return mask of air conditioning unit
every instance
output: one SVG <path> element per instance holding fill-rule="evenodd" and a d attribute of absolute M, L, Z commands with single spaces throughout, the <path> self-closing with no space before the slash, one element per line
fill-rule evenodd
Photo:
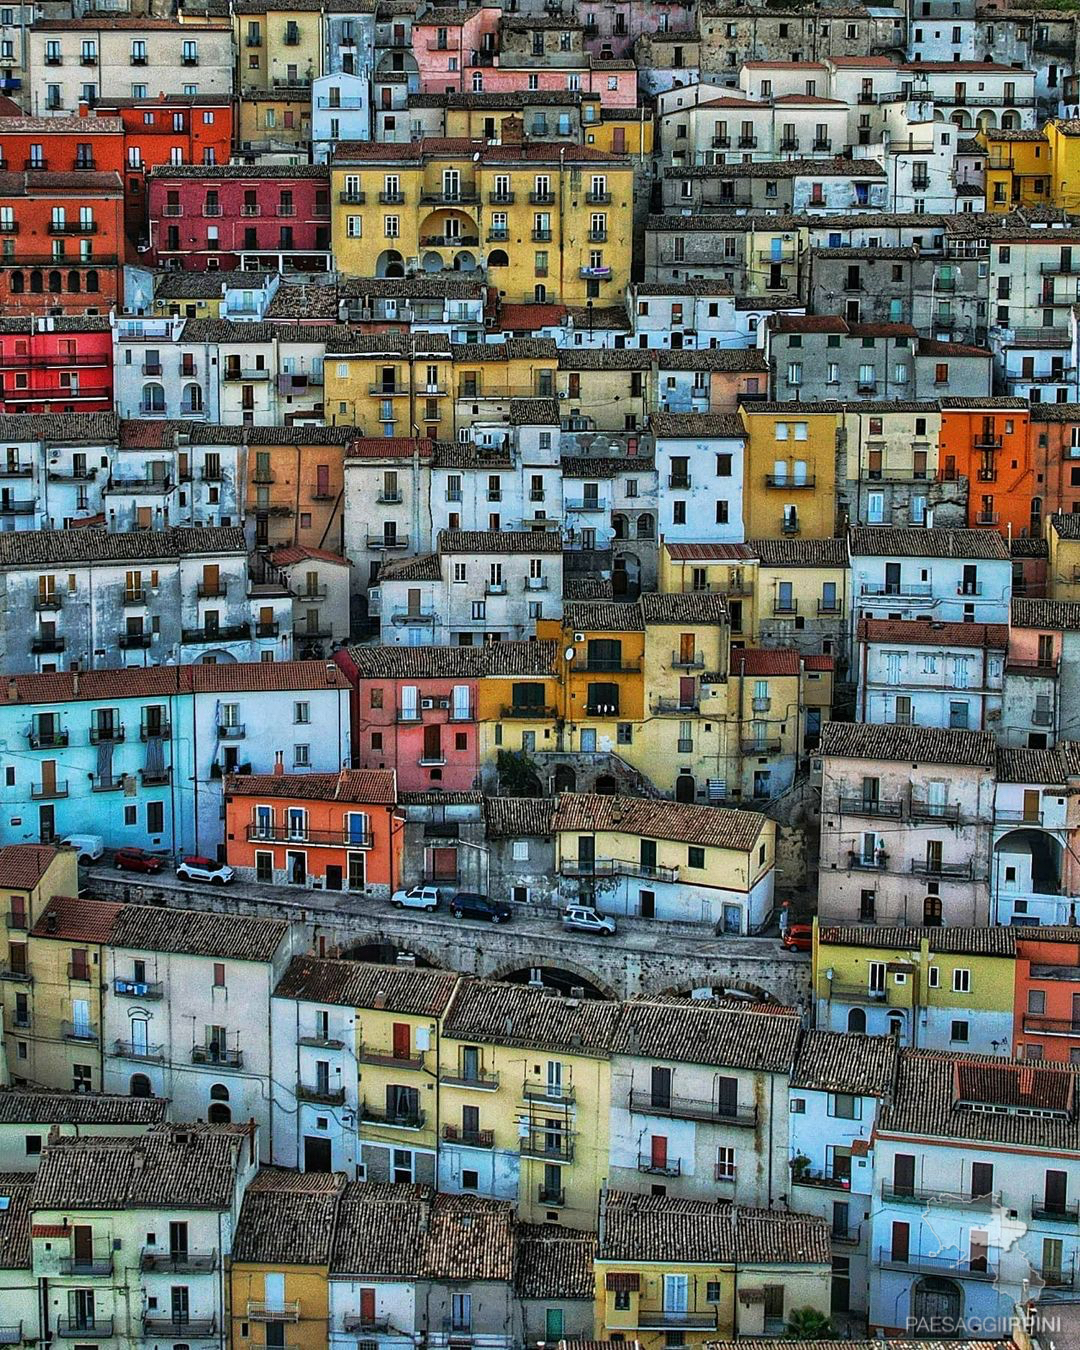
<path fill-rule="evenodd" d="M 429 710 L 434 709 L 435 705 L 435 700 L 431 698 L 426 698 L 421 700 L 421 705 L 422 709 Z"/>
<path fill-rule="evenodd" d="M 437 708 L 444 710 L 448 710 L 450 706 L 450 698 L 441 698 L 437 700 Z"/>
<path fill-rule="evenodd" d="M 584 633 L 574 633 L 574 642 L 581 642 L 585 640 L 585 637 Z"/>

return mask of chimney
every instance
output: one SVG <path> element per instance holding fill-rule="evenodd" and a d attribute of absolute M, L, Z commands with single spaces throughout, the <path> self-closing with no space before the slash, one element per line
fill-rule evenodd
<path fill-rule="evenodd" d="M 72 691 L 73 697 L 77 697 L 79 693 L 79 672 L 75 670 L 72 674 Z"/>
<path fill-rule="evenodd" d="M 284 776 L 283 751 L 277 750 L 275 753 L 275 761 L 273 771 L 274 776 Z"/>
<path fill-rule="evenodd" d="M 88 118 L 90 114 L 89 102 L 84 99 L 80 99 L 78 106 L 78 116 L 81 118 Z"/>
<path fill-rule="evenodd" d="M 46 931 L 49 933 L 56 933 L 58 929 L 58 919 L 55 911 L 50 911 L 46 916 Z"/>
<path fill-rule="evenodd" d="M 8 692 L 8 702 L 18 702 L 18 686 L 16 678 L 9 677 L 7 686 Z"/>

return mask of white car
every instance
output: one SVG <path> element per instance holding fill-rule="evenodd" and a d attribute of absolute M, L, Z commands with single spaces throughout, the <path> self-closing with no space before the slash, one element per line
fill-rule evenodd
<path fill-rule="evenodd" d="M 406 890 L 400 890 L 393 893 L 391 897 L 391 903 L 398 908 L 413 908 L 422 909 L 428 912 L 436 910 L 439 906 L 440 901 L 438 887 L 431 885 L 418 885 Z"/>
<path fill-rule="evenodd" d="M 177 877 L 192 881 L 206 882 L 222 886 L 232 881 L 235 874 L 233 868 L 226 864 L 207 857 L 191 855 L 184 857 L 176 869 Z"/>
<path fill-rule="evenodd" d="M 561 920 L 563 928 L 607 936 L 615 935 L 616 923 L 613 917 L 607 916 L 590 906 L 575 905 L 567 907 L 563 912 Z"/>
<path fill-rule="evenodd" d="M 102 836 L 94 834 L 73 834 L 68 836 L 61 841 L 62 846 L 67 846 L 77 850 L 79 863 L 84 864 L 101 859 L 104 851 L 104 841 Z"/>

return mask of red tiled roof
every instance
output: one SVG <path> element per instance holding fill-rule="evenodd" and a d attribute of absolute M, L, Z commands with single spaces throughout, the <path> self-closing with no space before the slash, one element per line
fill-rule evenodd
<path fill-rule="evenodd" d="M 731 671 L 732 675 L 763 676 L 781 676 L 798 675 L 800 671 L 800 660 L 798 652 L 793 649 L 772 649 L 768 650 L 735 648 L 731 653 Z"/>
<path fill-rule="evenodd" d="M 895 65 L 888 57 L 881 55 L 863 56 L 845 55 L 829 56 L 826 60 L 836 67 L 853 67 L 858 68 L 867 67 L 897 69 Z"/>
<path fill-rule="evenodd" d="M 1003 651 L 1007 648 L 1009 633 L 1008 625 L 933 621 L 924 619 L 901 620 L 872 618 L 861 620 L 858 627 L 858 637 L 860 641 L 949 646 L 968 648 L 984 646 Z"/>
<path fill-rule="evenodd" d="M 61 1238 L 70 1237 L 73 1231 L 70 1227 L 60 1224 L 33 1224 L 31 1228 L 31 1238 Z"/>
<path fill-rule="evenodd" d="M 305 560 L 323 561 L 347 567 L 351 565 L 347 559 L 331 551 L 299 545 L 293 545 L 280 548 L 274 551 L 270 558 L 274 565 L 280 567 L 286 567 Z"/>
<path fill-rule="evenodd" d="M 433 454 L 434 442 L 426 438 L 394 437 L 381 438 L 377 437 L 360 437 L 350 442 L 346 448 L 346 457 L 369 457 L 373 458 L 394 457 L 412 457 L 415 452 L 426 459 Z"/>
<path fill-rule="evenodd" d="M 918 354 L 936 356 L 978 357 L 990 360 L 993 354 L 987 349 L 965 344 L 926 338 L 920 338 L 918 346 Z"/>
<path fill-rule="evenodd" d="M 847 322 L 840 316 L 826 315 L 778 314 L 770 322 L 770 327 L 775 331 L 797 333 L 834 333 L 845 334 L 850 330 Z"/>
<path fill-rule="evenodd" d="M 61 896 L 56 896 L 47 905 L 31 932 L 31 936 L 97 943 L 109 942 L 117 919 L 124 908 L 120 903 Z"/>
<path fill-rule="evenodd" d="M 42 876 L 57 855 L 57 850 L 49 845 L 25 844 L 9 844 L 0 849 L 0 888 L 15 890 L 30 890 L 38 884 Z"/>
<path fill-rule="evenodd" d="M 499 328 L 503 330 L 526 330 L 532 333 L 544 327 L 561 325 L 566 317 L 567 306 L 555 304 L 503 304 L 499 312 Z"/>
<path fill-rule="evenodd" d="M 877 323 L 854 323 L 848 324 L 848 334 L 853 337 L 881 337 L 885 338 L 903 336 L 911 338 L 918 336 L 917 331 L 913 325 L 900 323 L 879 322 Z"/>
<path fill-rule="evenodd" d="M 835 659 L 832 654 L 822 653 L 811 653 L 803 656 L 802 661 L 804 669 L 811 671 L 833 671 L 835 667 Z"/>
<path fill-rule="evenodd" d="M 135 697 L 167 696 L 171 694 L 314 690 L 322 688 L 349 689 L 348 678 L 337 666 L 322 660 L 220 664 L 199 664 L 183 667 L 138 667 L 80 672 L 57 672 L 16 675 L 0 681 L 0 702 L 29 704 Z"/>
<path fill-rule="evenodd" d="M 395 770 L 343 770 L 336 774 L 330 773 L 263 775 L 235 775 L 228 777 L 225 783 L 225 796 L 266 797 L 372 804 L 394 805 L 397 799 Z"/>
<path fill-rule="evenodd" d="M 938 61 L 921 61 L 907 63 L 894 68 L 900 71 L 915 73 L 923 72 L 936 73 L 947 73 L 957 71 L 1007 74 L 1014 77 L 1018 68 L 995 62 L 963 61 L 952 62 Z"/>
<path fill-rule="evenodd" d="M 104 513 L 100 513 L 93 516 L 81 519 L 74 519 L 70 521 L 66 528 L 73 529 L 98 528 L 104 527 L 106 520 Z"/>
<path fill-rule="evenodd" d="M 725 561 L 740 562 L 757 560 L 757 555 L 749 545 L 741 543 L 678 543 L 665 541 L 664 546 L 673 561 Z"/>

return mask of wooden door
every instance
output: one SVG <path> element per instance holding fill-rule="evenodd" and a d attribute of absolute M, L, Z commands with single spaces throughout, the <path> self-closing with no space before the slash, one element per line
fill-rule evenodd
<path fill-rule="evenodd" d="M 409 1024 L 403 1023 L 394 1023 L 392 1029 L 393 1054 L 394 1060 L 407 1060 L 411 1054 L 411 1030 Z"/>

